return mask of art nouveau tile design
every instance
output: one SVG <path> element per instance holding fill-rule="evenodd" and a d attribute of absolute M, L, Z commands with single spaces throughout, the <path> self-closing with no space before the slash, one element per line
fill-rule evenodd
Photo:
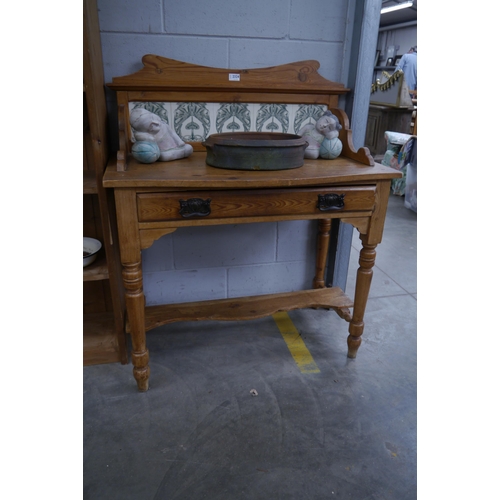
<path fill-rule="evenodd" d="M 215 124 L 217 133 L 230 132 L 247 132 L 251 130 L 251 111 L 248 107 L 253 105 L 238 103 L 223 103 L 218 105 L 214 105 Z"/>
<path fill-rule="evenodd" d="M 251 131 L 288 133 L 297 134 L 304 125 L 315 122 L 328 108 L 324 105 L 282 104 L 276 103 L 267 104 L 247 103 L 207 103 L 189 102 L 185 103 L 163 102 L 132 102 L 128 104 L 130 111 L 138 107 L 143 107 L 156 114 L 170 125 L 185 142 L 203 142 L 209 135 L 217 133 Z"/>

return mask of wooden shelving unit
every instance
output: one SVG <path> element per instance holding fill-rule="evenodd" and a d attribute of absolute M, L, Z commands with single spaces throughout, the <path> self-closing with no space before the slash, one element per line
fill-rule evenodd
<path fill-rule="evenodd" d="M 125 303 L 121 275 L 114 203 L 112 196 L 102 185 L 102 179 L 108 159 L 107 120 L 101 45 L 96 0 L 84 0 L 83 5 L 84 37 L 83 70 L 83 139 L 84 143 L 83 180 L 83 235 L 98 239 L 103 245 L 96 261 L 83 269 L 83 364 L 88 365 L 117 362 L 128 363 L 125 332 Z"/>
<path fill-rule="evenodd" d="M 117 337 L 109 333 L 114 331 L 114 318 L 111 312 L 86 314 L 84 324 L 84 342 L 83 361 L 84 365 L 90 365 L 101 364 L 120 361 L 119 353 L 120 347 Z"/>
<path fill-rule="evenodd" d="M 93 281 L 104 280 L 109 279 L 109 271 L 107 261 L 105 255 L 100 255 L 96 261 L 83 269 L 83 281 Z"/>
<path fill-rule="evenodd" d="M 95 172 L 90 170 L 83 170 L 83 194 L 97 194 L 97 187 L 95 175 Z M 88 165 L 85 155 L 84 165 Z"/>

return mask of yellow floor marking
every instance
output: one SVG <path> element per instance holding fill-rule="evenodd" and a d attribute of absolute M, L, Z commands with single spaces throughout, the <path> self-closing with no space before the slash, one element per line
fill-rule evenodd
<path fill-rule="evenodd" d="M 289 349 L 292 356 L 302 373 L 319 373 L 320 371 L 314 360 L 289 316 L 286 312 L 279 312 L 272 315 Z"/>

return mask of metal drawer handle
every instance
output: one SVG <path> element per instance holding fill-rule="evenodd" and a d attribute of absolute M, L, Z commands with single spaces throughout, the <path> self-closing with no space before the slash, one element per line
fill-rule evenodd
<path fill-rule="evenodd" d="M 322 211 L 340 210 L 344 208 L 344 200 L 345 194 L 334 194 L 330 193 L 325 195 L 318 195 L 318 203 L 317 208 Z"/>
<path fill-rule="evenodd" d="M 180 206 L 180 215 L 185 218 L 195 216 L 206 216 L 210 215 L 211 211 L 210 205 L 211 199 L 209 198 L 205 200 L 198 198 L 193 198 L 186 200 L 179 200 Z"/>

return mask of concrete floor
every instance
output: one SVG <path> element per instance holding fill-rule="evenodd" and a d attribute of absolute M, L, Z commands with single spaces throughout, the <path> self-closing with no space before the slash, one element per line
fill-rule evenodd
<path fill-rule="evenodd" d="M 131 365 L 112 364 L 84 368 L 84 428 L 83 467 L 84 498 L 89 500 L 260 499 L 308 499 L 403 500 L 416 499 L 416 382 L 417 306 L 416 293 L 417 215 L 403 206 L 403 198 L 391 196 L 383 241 L 378 248 L 371 291 L 366 311 L 363 341 L 356 360 L 346 358 L 347 323 L 330 310 L 299 310 L 288 313 L 318 369 L 313 374 L 300 371 L 273 317 L 244 322 L 196 322 L 167 325 L 148 333 L 151 373 L 150 391 L 137 393 Z M 359 240 L 354 230 L 347 294 L 352 296 L 359 251 Z"/>

